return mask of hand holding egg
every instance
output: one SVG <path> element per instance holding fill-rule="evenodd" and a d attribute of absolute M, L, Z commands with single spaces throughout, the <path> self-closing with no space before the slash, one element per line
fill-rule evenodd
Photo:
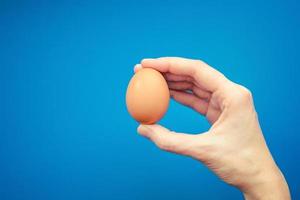
<path fill-rule="evenodd" d="M 202 61 L 172 57 L 165 57 L 156 59 L 145 59 L 141 62 L 142 68 L 138 70 L 129 83 L 126 98 L 128 110 L 133 117 L 143 124 L 138 127 L 139 133 L 152 141 L 161 149 L 194 158 L 204 163 L 217 175 L 226 182 L 238 188 L 243 192 L 246 199 L 290 199 L 289 190 L 285 180 L 273 159 L 269 151 L 261 131 L 251 94 L 246 88 L 229 80 L 222 74 Z M 190 134 L 175 132 L 155 123 L 163 116 L 167 109 L 169 101 L 169 92 L 175 101 L 191 108 L 205 116 L 212 125 L 210 129 L 200 134 Z"/>

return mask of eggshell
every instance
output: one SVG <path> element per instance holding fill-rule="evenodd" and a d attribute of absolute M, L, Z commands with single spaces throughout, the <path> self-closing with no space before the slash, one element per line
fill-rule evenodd
<path fill-rule="evenodd" d="M 150 68 L 143 68 L 136 72 L 130 81 L 127 89 L 126 98 L 126 103 L 128 111 L 132 117 L 142 124 L 152 124 L 160 120 L 168 109 L 170 97 L 168 86 L 166 81 L 160 72 Z"/>

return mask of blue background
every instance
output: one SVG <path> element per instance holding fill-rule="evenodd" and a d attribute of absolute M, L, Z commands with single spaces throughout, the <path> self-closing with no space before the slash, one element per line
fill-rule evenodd
<path fill-rule="evenodd" d="M 246 86 L 252 90 L 263 130 L 271 151 L 286 177 L 294 199 L 300 199 L 299 160 L 300 144 L 299 119 L 300 103 L 299 90 L 300 82 L 298 77 L 300 72 L 299 48 L 300 22 L 299 4 L 296 0 L 274 1 L 123 1 L 8 1 L 0 1 L 0 75 L 1 79 L 0 108 L 0 199 L 145 199 L 242 199 L 240 192 L 222 182 L 203 165 L 191 159 L 158 150 L 152 143 L 136 134 L 137 123 L 128 115 L 125 105 L 125 95 L 127 84 L 133 74 L 132 67 L 144 57 L 178 56 L 202 59 L 218 69 L 231 79 Z M 172 102 L 169 111 L 161 123 L 173 130 L 187 132 L 201 132 L 210 127 L 203 117 L 188 109 Z"/>

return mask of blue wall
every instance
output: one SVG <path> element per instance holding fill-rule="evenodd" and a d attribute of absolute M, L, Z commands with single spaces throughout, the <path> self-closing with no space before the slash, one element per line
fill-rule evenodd
<path fill-rule="evenodd" d="M 1 79 L 0 110 L 0 200 L 29 199 L 147 199 L 242 199 L 240 192 L 222 182 L 203 165 L 191 159 L 158 150 L 152 143 L 136 134 L 137 123 L 128 116 L 125 105 L 125 95 L 127 84 L 132 74 L 133 65 L 145 57 L 172 56 L 180 56 L 202 59 L 223 72 L 231 79 L 246 86 L 252 90 L 264 133 L 274 157 L 284 173 L 290 186 L 294 199 L 300 199 L 299 159 L 300 145 L 299 116 L 300 106 L 299 85 L 300 62 L 299 58 L 300 46 L 300 5 L 296 0 L 266 1 L 187 1 L 68 1 L 17 1 L 1 0 L 0 5 L 0 75 Z M 204 118 L 172 101 L 169 111 L 161 123 L 174 130 L 189 132 L 201 132 L 209 127 Z"/>

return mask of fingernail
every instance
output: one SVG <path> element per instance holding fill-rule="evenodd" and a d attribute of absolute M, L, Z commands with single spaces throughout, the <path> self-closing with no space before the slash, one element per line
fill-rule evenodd
<path fill-rule="evenodd" d="M 148 133 L 150 129 L 145 125 L 140 125 L 138 128 L 138 132 L 143 135 L 147 135 L 147 133 Z"/>
<path fill-rule="evenodd" d="M 141 62 L 150 61 L 156 60 L 153 58 L 145 58 L 144 60 L 143 58 Z"/>
<path fill-rule="evenodd" d="M 143 67 L 142 66 L 141 64 L 136 64 L 134 67 L 134 72 L 136 72 Z"/>

